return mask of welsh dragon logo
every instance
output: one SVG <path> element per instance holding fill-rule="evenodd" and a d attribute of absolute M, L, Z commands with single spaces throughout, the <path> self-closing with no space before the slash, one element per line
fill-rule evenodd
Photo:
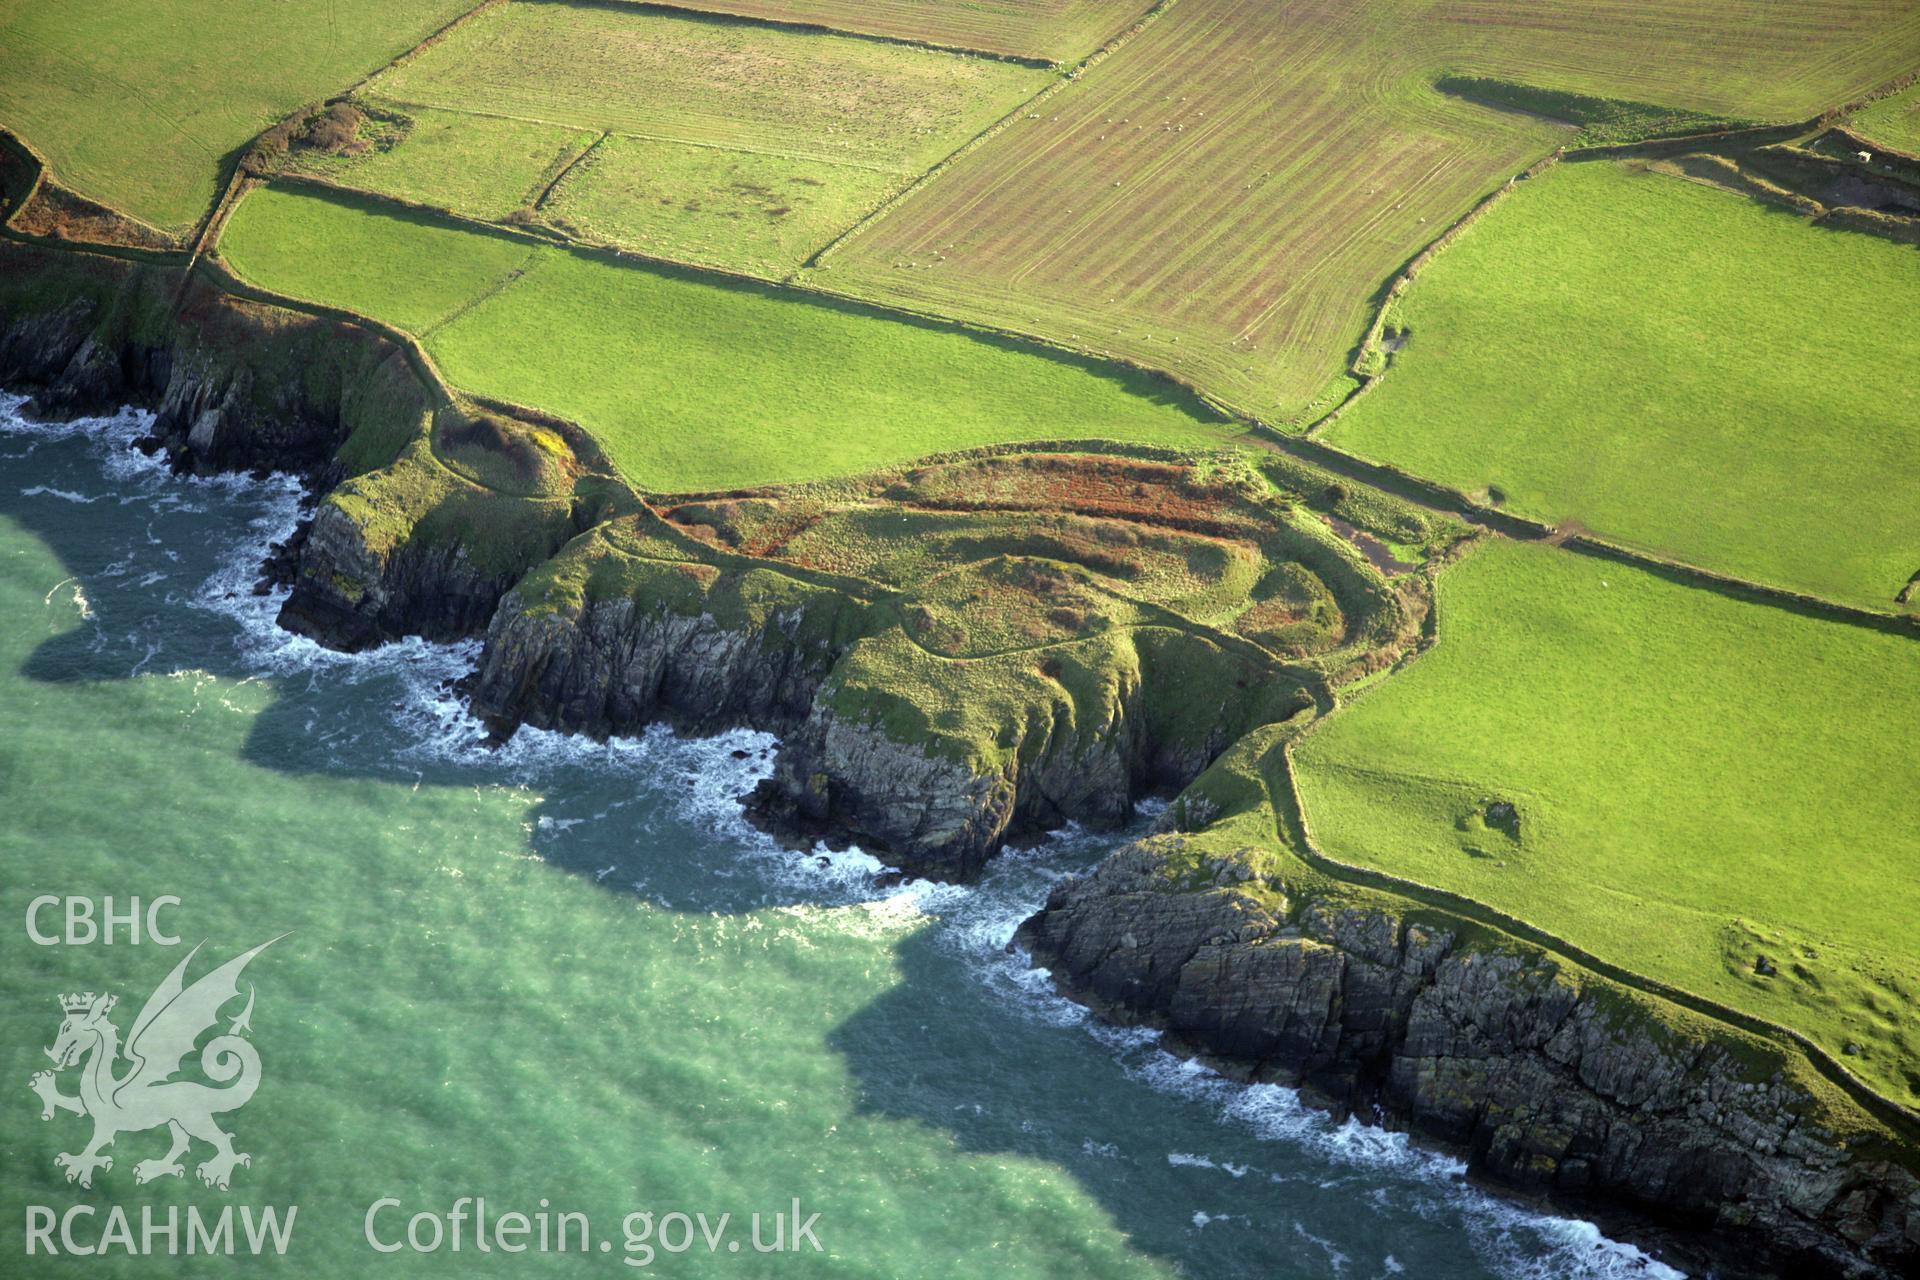
<path fill-rule="evenodd" d="M 61 1153 L 54 1158 L 69 1182 L 90 1188 L 95 1170 L 112 1170 L 112 1158 L 102 1153 L 120 1134 L 167 1126 L 172 1144 L 163 1157 L 139 1161 L 133 1169 L 136 1183 L 185 1174 L 181 1160 L 195 1138 L 214 1147 L 213 1156 L 196 1167 L 205 1184 L 226 1191 L 236 1165 L 250 1165 L 250 1155 L 234 1150 L 232 1138 L 214 1118 L 237 1110 L 251 1099 L 261 1078 L 258 1052 L 245 1038 L 255 1001 L 250 983 L 244 1010 L 201 1049 L 199 1063 L 205 1076 L 223 1088 L 174 1078 L 204 1032 L 217 1024 L 222 1007 L 239 996 L 238 980 L 245 967 L 277 937 L 236 957 L 187 986 L 185 972 L 200 948 L 196 946 L 147 999 L 122 1046 L 118 1029 L 109 1017 L 118 997 L 89 992 L 61 997 L 64 1018 L 54 1045 L 46 1050 L 56 1068 L 36 1073 L 29 1083 L 43 1103 L 42 1120 L 50 1120 L 58 1110 L 92 1118 L 93 1138 L 79 1154 Z M 80 1064 L 78 1095 L 59 1093 L 56 1074 Z M 128 1066 L 116 1070 L 123 1056 Z"/>

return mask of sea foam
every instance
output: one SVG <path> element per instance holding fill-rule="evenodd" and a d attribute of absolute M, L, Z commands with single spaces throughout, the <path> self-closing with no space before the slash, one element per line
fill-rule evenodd
<path fill-rule="evenodd" d="M 670 776 L 685 780 L 672 801 L 683 818 L 723 835 L 741 867 L 827 911 L 812 914 L 827 927 L 893 931 L 934 926 L 938 943 L 1014 1013 L 1095 1038 L 1132 1079 L 1158 1092 L 1199 1104 L 1225 1129 L 1311 1153 L 1337 1178 L 1342 1170 L 1384 1174 L 1425 1189 L 1432 1212 L 1463 1223 L 1479 1259 L 1513 1280 L 1667 1279 L 1681 1275 L 1633 1246 L 1610 1240 L 1593 1224 L 1512 1205 L 1468 1185 L 1463 1162 L 1353 1117 L 1336 1121 L 1279 1085 L 1239 1083 L 1164 1049 L 1158 1031 L 1107 1025 L 1053 990 L 1049 974 L 1009 945 L 1019 924 L 1043 903 L 1051 886 L 1122 839 L 1069 827 L 1031 848 L 1003 852 L 974 887 L 895 879 L 882 860 L 858 848 L 793 853 L 746 822 L 737 799 L 770 773 L 778 742 L 770 735 L 739 729 L 697 741 L 678 738 L 662 727 L 605 742 L 523 727 L 506 744 L 494 744 L 452 685 L 479 657 L 479 642 L 437 644 L 410 637 L 355 654 L 341 654 L 277 627 L 286 589 L 254 593 L 265 551 L 291 534 L 304 514 L 302 486 L 292 476 L 173 478 L 164 463 L 131 447 L 151 429 L 152 416 L 137 410 L 65 423 L 32 423 L 17 413 L 25 397 L 0 394 L 0 434 L 32 451 L 46 441 L 84 438 L 110 490 L 102 495 L 42 486 L 31 495 L 54 501 L 144 503 L 157 513 L 204 510 L 210 502 L 246 502 L 253 512 L 243 533 L 220 551 L 218 567 L 182 602 L 232 620 L 239 664 L 253 677 L 293 681 L 394 679 L 403 693 L 391 708 L 398 757 L 469 768 L 512 785 L 540 785 L 576 770 L 622 775 L 649 787 Z M 1173 1151 L 1168 1164 L 1237 1181 L 1258 1169 L 1203 1154 Z M 1302 1239 L 1323 1248 L 1332 1271 L 1344 1269 L 1345 1255 L 1294 1224 Z M 151 531 L 136 552 L 168 560 L 173 555 Z M 1233 1219 L 1196 1210 L 1194 1228 Z M 131 672 L 154 666 L 158 655 L 149 644 Z M 546 832 L 562 835 L 578 818 L 548 821 Z M 167 575 L 157 566 L 139 581 L 152 586 Z M 85 601 L 84 584 L 73 583 L 75 599 Z"/>

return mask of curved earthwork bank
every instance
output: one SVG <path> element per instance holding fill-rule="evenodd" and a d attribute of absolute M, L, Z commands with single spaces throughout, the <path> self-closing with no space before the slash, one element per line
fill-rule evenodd
<path fill-rule="evenodd" d="M 185 471 L 280 469 L 303 473 L 317 498 L 312 520 L 269 566 L 289 592 L 281 623 L 335 647 L 360 648 L 405 635 L 483 640 L 468 695 L 502 734 L 522 723 L 605 736 L 664 721 L 693 733 L 746 724 L 781 736 L 776 772 L 749 803 L 760 821 L 799 840 L 852 839 L 919 875 L 967 879 L 1006 842 L 1072 822 L 1116 826 L 1149 794 L 1173 798 L 1159 829 L 1056 892 L 1020 935 L 1064 990 L 1117 1019 L 1164 1026 L 1173 1042 L 1241 1076 L 1296 1084 L 1327 1105 L 1381 1120 L 1464 1152 L 1476 1177 L 1575 1207 L 1729 1275 L 1811 1265 L 1836 1274 L 1903 1274 L 1920 1258 L 1920 1191 L 1911 1118 L 1809 1044 L 1582 955 L 1514 919 L 1328 858 L 1307 837 L 1293 783 L 1291 746 L 1356 689 L 1386 679 L 1434 643 L 1434 575 L 1488 535 L 1287 454 L 1044 440 L 961 451 L 812 482 L 676 495 L 637 490 L 590 434 L 562 418 L 449 390 L 415 338 L 363 315 L 279 298 L 163 245 L 78 250 L 21 227 L 0 245 L 0 384 L 33 392 L 32 412 L 70 417 L 137 402 L 156 412 L 151 441 Z"/>

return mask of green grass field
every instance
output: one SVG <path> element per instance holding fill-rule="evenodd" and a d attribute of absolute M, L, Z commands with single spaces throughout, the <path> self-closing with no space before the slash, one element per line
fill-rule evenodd
<path fill-rule="evenodd" d="M 1006 55 L 1063 62 L 1085 57 L 1152 8 L 1152 0 L 684 0 L 687 8 L 804 24 Z"/>
<path fill-rule="evenodd" d="M 414 107 L 389 119 L 371 118 L 360 130 L 372 145 L 362 154 L 349 156 L 308 149 L 294 151 L 290 166 L 296 171 L 434 207 L 449 208 L 477 218 L 498 220 L 531 205 L 569 162 L 582 155 L 599 137 L 594 131 L 565 125 Z"/>
<path fill-rule="evenodd" d="M 1920 703 L 1920 642 L 1741 602 L 1623 565 L 1537 546 L 1495 540 L 1440 578 L 1437 646 L 1336 713 L 1296 750 L 1299 789 L 1317 842 L 1333 856 L 1468 896 L 1531 922 L 1608 961 L 1805 1032 L 1897 1100 L 1920 1102 L 1920 957 L 1909 919 L 1920 872 L 1912 854 L 1920 813 L 1912 759 L 1912 709 Z M 1761 953 L 1779 970 L 1769 978 L 1754 972 Z"/>
<path fill-rule="evenodd" d="M 1897 0 L 1497 0 L 1443 0 L 1425 13 L 1445 51 L 1448 69 L 1567 92 L 1677 107 L 1739 119 L 1785 122 L 1806 119 L 1859 97 L 1912 70 L 1920 59 L 1920 8 Z"/>
<path fill-rule="evenodd" d="M 897 175 L 854 165 L 838 165 L 744 149 L 691 145 L 615 135 L 601 144 L 585 162 L 567 174 L 543 207 L 544 220 L 578 239 L 622 245 L 657 256 L 771 277 L 785 274 L 887 197 L 902 183 Z"/>
<path fill-rule="evenodd" d="M 240 273 L 264 286 L 311 300 L 349 308 L 416 334 L 428 333 L 459 308 L 528 264 L 536 248 L 520 240 L 443 227 L 408 214 L 268 188 L 243 201 L 223 232 L 219 250 Z"/>
<path fill-rule="evenodd" d="M 569 416 L 593 432 L 634 484 L 653 491 L 709 489 L 846 474 L 931 453 L 1005 441 L 1099 437 L 1180 445 L 1218 445 L 1240 432 L 1159 379 L 841 304 L 685 273 L 658 271 L 381 212 L 373 206 L 270 188 L 241 202 L 219 246 L 235 270 L 261 287 L 366 313 L 418 334 L 454 385 Z"/>
<path fill-rule="evenodd" d="M 1920 155 L 1920 85 L 1915 85 L 1901 92 L 1879 100 L 1852 116 L 1849 122 L 1856 132 L 1886 147 L 1912 155 Z"/>
<path fill-rule="evenodd" d="M 1913 247 L 1857 233 L 1824 230 L 1785 210 L 1696 184 L 1609 163 L 1563 164 L 1519 189 L 1433 261 L 1395 309 L 1412 336 L 1382 381 L 1328 428 L 1329 442 L 1472 492 L 1497 489 L 1510 509 L 1550 521 L 1575 520 L 1610 538 L 1714 569 L 1884 610 L 1920 564 L 1920 505 L 1914 501 L 1914 458 L 1920 447 L 1920 385 L 1912 376 L 1913 351 L 1920 349 L 1920 262 Z"/>
<path fill-rule="evenodd" d="M 1351 348 L 1367 326 L 1371 296 L 1395 269 L 1485 194 L 1571 133 L 1534 117 L 1493 111 L 1432 88 L 1408 14 L 1388 0 L 1277 5 L 1264 0 L 1181 0 L 1108 57 L 826 256 L 820 281 L 837 290 L 1017 329 L 1168 370 L 1247 412 L 1274 420 L 1298 418 L 1344 373 Z"/>
<path fill-rule="evenodd" d="M 345 89 L 471 6 L 463 0 L 331 0 L 325 7 L 244 0 L 59 0 L 0 0 L 0 123 L 19 133 L 44 154 L 61 180 L 82 194 L 168 230 L 186 231 L 210 209 L 230 158 L 264 129 L 302 103 Z"/>
<path fill-rule="evenodd" d="M 1048 83 L 1052 72 L 995 60 L 720 18 L 672 14 L 616 4 L 513 3 L 491 10 L 371 83 L 362 98 L 374 109 L 416 119 L 411 133 L 382 148 L 378 121 L 362 131 L 377 147 L 358 157 L 323 158 L 319 170 L 344 183 L 490 219 L 521 208 L 578 236 L 686 261 L 779 277 Z M 546 165 L 570 129 L 608 136 L 544 201 L 539 199 L 559 171 Z"/>
<path fill-rule="evenodd" d="M 833 287 L 926 310 L 994 322 L 1167 369 L 1247 412 L 1275 421 L 1307 423 L 1348 387 L 1344 374 L 1379 290 L 1409 259 L 1507 178 L 1574 137 L 1537 117 L 1470 104 L 1433 88 L 1442 76 L 1467 75 L 1633 103 L 1634 120 L 1799 119 L 1853 99 L 1920 63 L 1920 8 L 1869 0 L 1815 0 L 1792 6 L 1755 0 L 1449 0 L 1429 5 L 1383 0 L 1180 0 L 1082 76 L 828 256 Z"/>

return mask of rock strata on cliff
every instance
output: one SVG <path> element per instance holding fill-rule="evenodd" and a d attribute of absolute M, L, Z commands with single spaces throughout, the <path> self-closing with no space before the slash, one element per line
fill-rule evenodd
<path fill-rule="evenodd" d="M 352 323 L 239 299 L 174 268 L 0 241 L 0 385 L 33 393 L 28 411 L 58 417 L 150 406 L 158 445 L 185 471 L 281 469 L 304 473 L 318 498 L 310 526 L 279 555 L 275 573 L 293 587 L 281 621 L 338 648 L 412 635 L 486 638 L 473 703 L 503 730 L 525 723 L 591 734 L 629 733 L 657 720 L 698 731 L 743 724 L 781 732 L 786 743 L 754 807 L 782 828 L 856 838 L 927 875 L 969 877 L 1008 836 L 1072 821 L 1117 824 L 1144 793 L 1180 790 L 1168 820 L 1203 834 L 1155 836 L 1056 891 L 1020 935 L 1066 990 L 1118 1017 L 1164 1025 L 1179 1043 L 1252 1076 L 1301 1084 L 1337 1107 L 1373 1113 L 1466 1151 L 1478 1174 L 1583 1204 L 1626 1205 L 1683 1228 L 1717 1227 L 1708 1255 L 1728 1274 L 1813 1267 L 1823 1274 L 1914 1274 L 1920 1254 L 1920 1204 L 1909 1153 L 1779 1047 L 1625 991 L 1536 949 L 1387 894 L 1349 892 L 1291 858 L 1257 762 L 1331 700 L 1330 685 L 1380 669 L 1417 647 L 1430 600 L 1421 577 L 1383 578 L 1320 517 L 1437 553 L 1456 535 L 1419 512 L 1277 457 L 1113 457 L 1093 446 L 991 451 L 810 488 L 644 502 L 576 431 L 511 407 L 455 403 L 392 337 Z"/>
<path fill-rule="evenodd" d="M 1248 1076 L 1300 1086 L 1338 1110 L 1371 1115 L 1465 1152 L 1476 1175 L 1579 1205 L 1628 1205 L 1675 1231 L 1683 1261 L 1692 1249 L 1724 1274 L 1909 1275 L 1920 1260 L 1920 1183 L 1883 1141 L 1835 1131 L 1818 1099 L 1786 1072 L 1772 1046 L 1695 1022 L 1666 1020 L 1647 1004 L 1528 945 L 1377 902 L 1357 906 L 1310 890 L 1297 901 L 1251 870 L 1253 854 L 1198 855 L 1185 836 L 1164 834 L 1121 849 L 1090 875 L 1061 884 L 1018 936 L 1064 991 L 1114 1016 L 1164 1027 L 1176 1043 Z"/>
<path fill-rule="evenodd" d="M 789 573 L 713 550 L 651 517 L 637 517 L 584 534 L 507 596 L 490 627 L 472 699 L 477 710 L 503 724 L 525 723 L 591 734 L 630 732 L 659 719 L 696 731 L 743 723 L 784 735 L 773 776 L 754 799 L 759 816 L 781 829 L 851 838 L 913 871 L 948 878 L 970 878 L 1008 836 L 1072 821 L 1118 825 L 1144 793 L 1183 786 L 1244 730 L 1312 707 L 1312 677 L 1248 646 L 1238 648 L 1190 628 L 1103 626 L 1041 645 L 958 660 L 931 651 L 910 634 L 917 597 L 853 580 Z"/>
<path fill-rule="evenodd" d="M 30 393 L 27 412 L 50 419 L 106 414 L 133 403 L 153 409 L 155 434 L 178 469 L 201 472 L 274 468 L 322 479 L 337 473 L 342 450 L 356 430 L 399 408 L 392 399 L 408 385 L 381 372 L 398 357 L 394 346 L 376 333 L 231 297 L 176 270 L 100 256 L 63 255 L 15 243 L 0 242 L 0 275 L 12 275 L 13 286 L 0 291 L 0 384 Z M 417 383 L 410 390 L 417 407 L 425 398 Z"/>

